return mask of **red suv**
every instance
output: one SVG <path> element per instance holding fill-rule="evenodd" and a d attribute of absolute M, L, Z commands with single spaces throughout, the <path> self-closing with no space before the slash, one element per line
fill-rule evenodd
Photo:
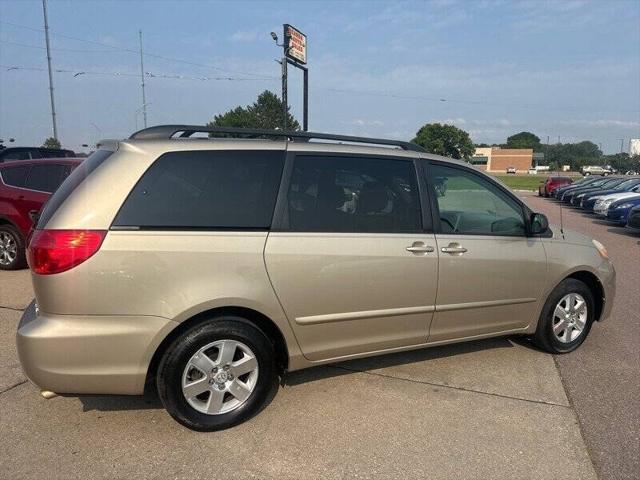
<path fill-rule="evenodd" d="M 76 167 L 81 163 L 83 159 L 73 158 L 58 158 L 43 160 L 12 161 L 0 164 L 0 270 L 13 270 L 26 267 L 25 250 L 25 243 L 33 224 L 33 219 L 40 211 L 42 207 L 51 195 L 71 172 Z"/>
<path fill-rule="evenodd" d="M 548 197 L 553 194 L 554 190 L 562 186 L 568 185 L 573 183 L 573 181 L 570 177 L 562 176 L 549 176 L 545 182 L 541 182 L 539 186 L 539 196 Z"/>

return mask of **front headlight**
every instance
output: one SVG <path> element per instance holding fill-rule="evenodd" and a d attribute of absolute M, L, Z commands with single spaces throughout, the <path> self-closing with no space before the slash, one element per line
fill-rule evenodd
<path fill-rule="evenodd" d="M 619 205 L 614 208 L 618 209 L 625 209 L 633 207 L 635 205 L 632 203 L 626 203 Z"/>
<path fill-rule="evenodd" d="M 592 242 L 595 247 L 598 251 L 602 258 L 607 259 L 609 258 L 608 253 L 606 249 L 603 244 L 592 238 Z"/>

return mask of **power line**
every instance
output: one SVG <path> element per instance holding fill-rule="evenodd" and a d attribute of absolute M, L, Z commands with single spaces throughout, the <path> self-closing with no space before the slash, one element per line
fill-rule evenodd
<path fill-rule="evenodd" d="M 276 78 L 271 76 L 223 68 L 201 63 L 146 52 L 145 56 L 162 60 L 196 66 L 204 68 L 208 68 L 219 71 L 267 79 Z M 101 42 L 81 38 L 59 33 L 49 30 L 49 34 L 55 36 L 72 40 L 101 46 L 128 53 L 139 55 L 139 49 L 135 49 L 116 46 Z M 43 29 L 33 27 L 0 20 L 1 24 L 9 25 L 17 28 L 21 28 L 37 32 L 44 33 Z"/>
<path fill-rule="evenodd" d="M 54 52 L 61 52 L 84 53 L 117 53 L 113 50 L 88 50 L 78 49 L 56 48 L 49 49 Z M 10 41 L 4 40 L 0 40 L 0 43 L 16 46 L 35 49 L 44 50 L 46 49 L 46 47 L 35 45 L 25 44 L 17 42 Z"/>
<path fill-rule="evenodd" d="M 183 80 L 206 81 L 264 81 L 279 80 L 275 78 L 270 79 L 222 76 L 196 76 L 176 74 L 168 74 L 156 73 L 147 71 L 143 74 L 148 78 L 171 79 Z M 83 75 L 96 75 L 105 76 L 128 77 L 139 77 L 140 73 L 119 72 L 99 71 L 58 68 L 52 70 L 56 73 L 67 73 L 74 74 L 73 77 L 79 77 Z M 0 65 L 0 69 L 2 68 L 8 71 L 38 71 L 45 72 L 47 69 L 39 67 Z"/>
<path fill-rule="evenodd" d="M 492 106 L 496 107 L 539 108 L 547 110 L 586 110 L 591 111 L 592 107 L 569 106 L 571 105 L 557 106 L 550 106 L 542 104 L 530 104 L 510 102 L 500 102 L 468 99 L 446 98 L 405 95 L 378 91 L 356 90 L 331 88 L 327 87 L 317 87 L 318 90 L 355 95 L 362 95 L 384 97 L 400 99 L 417 100 L 433 102 L 441 102 Z M 599 111 L 632 112 L 640 111 L 640 109 L 625 109 L 613 108 L 611 109 L 599 109 Z"/>

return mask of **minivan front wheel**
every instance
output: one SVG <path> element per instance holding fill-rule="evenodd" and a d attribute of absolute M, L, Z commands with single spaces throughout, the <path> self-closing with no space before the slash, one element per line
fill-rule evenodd
<path fill-rule="evenodd" d="M 158 392 L 162 403 L 175 420 L 193 430 L 212 431 L 228 428 L 243 422 L 255 414 L 263 407 L 276 380 L 276 371 L 273 347 L 269 339 L 261 330 L 245 319 L 233 316 L 223 316 L 195 326 L 178 337 L 167 350 L 160 363 L 157 375 Z"/>
<path fill-rule="evenodd" d="M 586 284 L 578 280 L 569 278 L 564 280 L 556 287 L 547 300 L 541 314 L 534 340 L 538 346 L 552 353 L 568 353 L 579 347 L 587 337 L 594 319 L 594 299 L 591 291 Z"/>

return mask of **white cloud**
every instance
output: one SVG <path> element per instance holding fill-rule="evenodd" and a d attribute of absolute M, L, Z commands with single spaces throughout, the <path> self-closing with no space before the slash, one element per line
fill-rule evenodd
<path fill-rule="evenodd" d="M 357 118 L 359 119 L 355 119 L 348 121 L 342 123 L 344 123 L 348 125 L 361 126 L 383 126 L 384 124 L 382 121 L 378 120 L 369 120 L 363 119 Z"/>
<path fill-rule="evenodd" d="M 630 121 L 614 119 L 600 119 L 596 120 L 577 120 L 561 121 L 557 122 L 558 124 L 572 126 L 606 127 L 611 127 L 627 129 L 640 129 L 640 122 L 636 121 Z"/>
<path fill-rule="evenodd" d="M 234 33 L 230 38 L 231 42 L 243 43 L 247 43 L 254 42 L 258 36 L 258 32 L 254 31 L 245 31 L 239 30 Z"/>

